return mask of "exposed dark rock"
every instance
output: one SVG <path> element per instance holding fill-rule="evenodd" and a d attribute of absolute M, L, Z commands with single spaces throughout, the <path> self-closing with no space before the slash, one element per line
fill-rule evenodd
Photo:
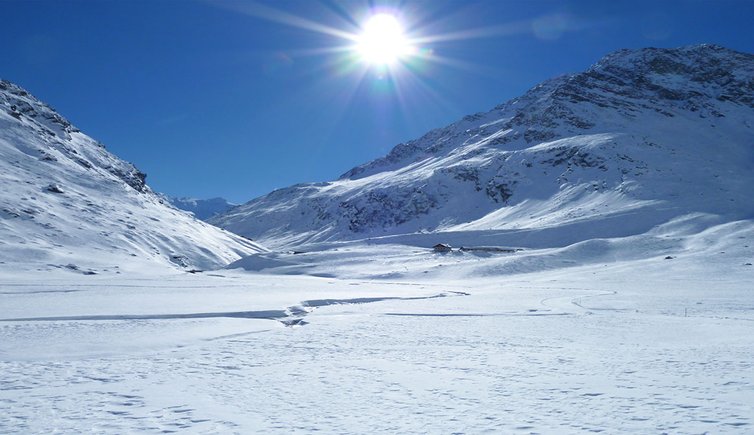
<path fill-rule="evenodd" d="M 64 192 L 60 186 L 56 184 L 50 184 L 44 189 L 48 192 L 55 193 L 64 193 Z"/>

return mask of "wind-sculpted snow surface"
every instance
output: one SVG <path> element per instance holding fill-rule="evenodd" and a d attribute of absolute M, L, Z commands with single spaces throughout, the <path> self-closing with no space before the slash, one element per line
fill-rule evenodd
<path fill-rule="evenodd" d="M 132 165 L 117 158 L 105 150 L 104 146 L 82 133 L 52 109 L 19 87 L 7 81 L 0 81 L 0 186 L 0 264 L 44 269 L 61 268 L 75 272 L 90 273 L 105 269 L 113 270 L 135 264 L 173 265 L 190 268 L 220 267 L 243 256 L 263 250 L 254 243 L 201 222 L 169 206 L 145 184 L 146 176 Z"/>
<path fill-rule="evenodd" d="M 86 278 L 61 272 L 3 274 L 0 290 L 0 433 L 275 433 L 565 433 L 751 433 L 754 423 L 753 308 L 750 283 L 754 281 L 754 224 L 745 222 L 686 237 L 663 235 L 664 256 L 631 257 L 612 243 L 591 243 L 561 252 L 542 250 L 515 261 L 516 254 L 464 255 L 406 251 L 405 247 L 382 246 L 386 250 L 363 256 L 351 249 L 322 252 L 317 271 L 329 271 L 334 277 L 250 274 L 236 271 L 192 274 L 174 272 L 134 276 L 103 274 Z M 634 243 L 635 252 L 646 251 L 643 243 Z"/>
<path fill-rule="evenodd" d="M 336 181 L 292 186 L 254 200 L 211 220 L 220 226 L 276 247 L 311 242 L 359 239 L 409 233 L 480 230 L 543 229 L 587 220 L 595 223 L 630 213 L 633 219 L 655 222 L 695 212 L 719 214 L 727 219 L 746 218 L 754 215 L 749 189 L 754 180 L 754 56 L 709 44 L 675 49 L 622 50 L 609 55 L 584 72 L 555 78 L 488 112 L 471 115 L 447 127 L 431 131 L 419 139 L 398 145 L 385 157 L 350 170 Z"/>

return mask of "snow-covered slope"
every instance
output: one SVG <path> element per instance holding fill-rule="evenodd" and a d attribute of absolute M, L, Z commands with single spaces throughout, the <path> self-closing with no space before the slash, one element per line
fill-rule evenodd
<path fill-rule="evenodd" d="M 226 212 L 233 207 L 237 205 L 229 202 L 225 199 L 219 197 L 207 199 L 201 199 L 186 197 L 169 197 L 168 200 L 173 206 L 182 210 L 190 212 L 198 219 L 205 220 L 219 214 Z"/>
<path fill-rule="evenodd" d="M 592 238 L 626 236 L 643 233 L 657 225 L 685 216 L 695 217 L 704 227 L 754 216 L 750 189 L 754 181 L 754 56 L 710 44 L 670 49 L 622 50 L 608 55 L 586 71 L 549 80 L 531 89 L 523 96 L 428 133 L 418 139 L 397 145 L 387 156 L 352 169 L 335 181 L 292 186 L 260 197 L 211 220 L 214 224 L 272 246 L 291 246 L 303 243 L 361 239 L 407 234 L 412 243 L 429 244 L 452 239 L 459 243 L 512 243 L 520 245 L 561 246 Z"/>
<path fill-rule="evenodd" d="M 259 246 L 243 238 L 198 221 L 186 214 L 168 205 L 145 184 L 145 175 L 129 163 L 122 161 L 105 150 L 104 146 L 82 133 L 52 109 L 9 81 L 0 81 L 0 220 L 0 264 L 19 268 L 21 264 L 40 269 L 60 267 L 75 271 L 92 272 L 97 270 L 166 265 L 202 268 L 219 267 L 248 254 L 262 251 Z"/>

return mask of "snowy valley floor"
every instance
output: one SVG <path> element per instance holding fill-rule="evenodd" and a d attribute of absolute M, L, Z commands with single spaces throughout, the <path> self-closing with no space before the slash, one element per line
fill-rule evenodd
<path fill-rule="evenodd" d="M 406 256 L 424 256 L 428 271 L 445 264 L 457 272 L 359 279 L 302 276 L 261 274 L 233 270 L 188 274 L 129 276 L 103 274 L 90 276 L 58 271 L 25 274 L 3 271 L 0 278 L 0 433 L 107 433 L 188 431 L 198 433 L 281 433 L 321 431 L 325 433 L 574 433 L 587 431 L 613 433 L 744 433 L 754 431 L 754 267 L 745 264 L 751 259 L 750 230 L 723 250 L 701 250 L 669 260 L 658 257 L 478 278 L 448 279 L 478 260 L 464 258 L 449 266 L 450 257 L 425 251 Z M 364 261 L 351 267 L 356 271 L 369 265 Z"/>

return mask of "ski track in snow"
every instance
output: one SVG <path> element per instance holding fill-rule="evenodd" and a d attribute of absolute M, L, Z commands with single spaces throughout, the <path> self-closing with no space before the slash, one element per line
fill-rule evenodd
<path fill-rule="evenodd" d="M 342 299 L 317 299 L 304 301 L 299 305 L 291 306 L 284 310 L 239 311 L 231 312 L 174 313 L 170 314 L 124 314 L 102 315 L 56 316 L 0 319 L 0 322 L 79 321 L 110 321 L 143 320 L 197 319 L 226 318 L 277 320 L 287 326 L 295 326 L 304 324 L 303 319 L 312 309 L 334 305 L 345 305 L 371 303 L 392 300 L 420 300 L 454 296 L 468 296 L 468 293 L 460 292 L 448 292 L 429 296 L 417 297 L 381 297 Z M 51 290 L 47 291 L 33 291 L 28 294 L 34 294 L 56 292 L 72 292 L 78 290 L 58 291 Z M 18 294 L 10 292 L 1 293 L 0 294 Z"/>

